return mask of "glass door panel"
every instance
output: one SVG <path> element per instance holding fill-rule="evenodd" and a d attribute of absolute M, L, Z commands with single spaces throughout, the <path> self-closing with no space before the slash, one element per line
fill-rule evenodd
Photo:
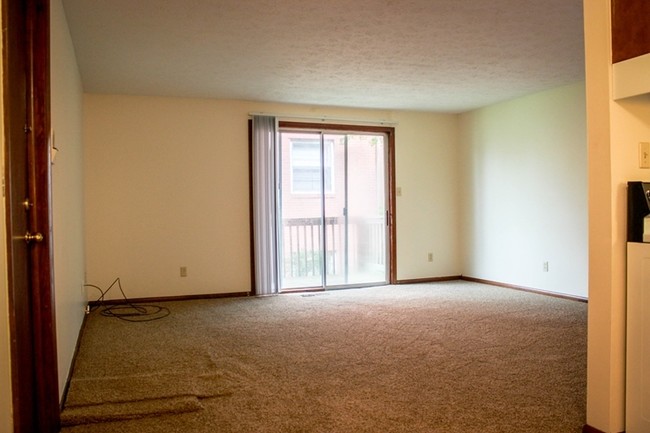
<path fill-rule="evenodd" d="M 343 267 L 344 277 L 342 282 L 329 278 L 325 281 L 327 285 L 335 285 L 339 284 L 350 285 L 383 283 L 387 282 L 386 251 L 387 247 L 386 212 L 385 148 L 383 135 L 357 134 L 345 134 L 346 150 L 345 154 L 346 164 L 344 223 L 345 264 Z"/>
<path fill-rule="evenodd" d="M 322 196 L 323 164 L 321 148 L 321 134 L 310 132 L 280 132 L 280 199 L 278 236 L 279 249 L 280 289 L 290 289 L 323 286 L 323 250 L 324 246 L 323 235 L 323 215 Z M 332 180 L 325 180 L 325 190 L 328 190 Z"/>

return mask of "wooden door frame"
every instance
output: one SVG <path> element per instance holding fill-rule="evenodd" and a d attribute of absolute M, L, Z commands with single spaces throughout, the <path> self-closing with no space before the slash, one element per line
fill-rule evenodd
<path fill-rule="evenodd" d="M 50 110 L 50 20 L 49 0 L 2 0 L 3 35 L 3 94 L 5 135 L 4 139 L 5 169 L 5 191 L 9 309 L 9 327 L 11 343 L 12 392 L 14 432 L 55 432 L 59 430 L 60 417 L 53 278 L 50 146 L 51 117 Z M 27 247 L 27 273 L 15 259 L 15 252 L 22 247 L 22 228 L 25 224 L 29 233 L 42 233 L 42 242 L 31 242 Z M 10 164 L 12 151 L 26 147 L 27 168 Z M 26 197 L 21 197 L 11 189 L 17 176 L 27 176 Z M 19 209 L 26 213 L 26 222 L 18 222 L 14 216 Z"/>
<path fill-rule="evenodd" d="M 395 128 L 387 126 L 378 126 L 300 122 L 286 121 L 278 121 L 278 128 L 292 128 L 310 130 L 364 132 L 385 134 L 387 137 L 387 160 L 386 162 L 387 190 L 388 231 L 389 255 L 388 284 L 397 284 L 396 241 L 396 194 L 395 171 Z M 252 145 L 251 122 L 249 121 L 249 169 L 252 178 L 252 161 L 250 160 L 252 152 Z M 252 260 L 250 268 L 254 269 L 254 263 Z M 252 226 L 252 204 L 251 206 L 251 228 Z M 252 202 L 252 189 L 251 191 L 251 204 Z M 255 286 L 253 276 L 253 289 Z M 253 254 L 251 251 L 251 256 L 253 260 Z M 251 242 L 251 249 L 254 243 Z M 251 229 L 251 239 L 253 234 Z"/>

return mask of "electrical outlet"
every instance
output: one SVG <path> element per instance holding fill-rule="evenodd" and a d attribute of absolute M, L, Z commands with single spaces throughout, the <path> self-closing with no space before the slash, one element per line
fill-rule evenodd
<path fill-rule="evenodd" d="M 428 262 L 433 262 L 433 253 L 429 252 L 428 255 Z"/>
<path fill-rule="evenodd" d="M 547 261 L 543 262 L 543 270 L 544 272 L 548 272 L 549 270 L 549 263 L 550 262 Z"/>
<path fill-rule="evenodd" d="M 183 266 L 181 267 L 180 268 L 180 276 L 183 277 L 187 277 L 187 267 Z"/>

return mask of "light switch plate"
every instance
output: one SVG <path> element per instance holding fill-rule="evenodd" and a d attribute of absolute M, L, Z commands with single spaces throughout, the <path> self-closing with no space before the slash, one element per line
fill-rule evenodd
<path fill-rule="evenodd" d="M 650 142 L 639 142 L 639 168 L 650 168 Z"/>

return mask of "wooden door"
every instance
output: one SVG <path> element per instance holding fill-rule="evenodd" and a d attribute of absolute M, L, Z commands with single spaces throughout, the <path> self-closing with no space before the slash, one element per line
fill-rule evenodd
<path fill-rule="evenodd" d="M 52 278 L 51 194 L 49 76 L 49 2 L 45 0 L 3 0 L 3 24 L 5 31 L 3 42 L 5 153 L 5 197 L 7 232 L 8 274 L 12 369 L 12 388 L 15 432 L 56 432 L 59 426 L 58 380 Z"/>

